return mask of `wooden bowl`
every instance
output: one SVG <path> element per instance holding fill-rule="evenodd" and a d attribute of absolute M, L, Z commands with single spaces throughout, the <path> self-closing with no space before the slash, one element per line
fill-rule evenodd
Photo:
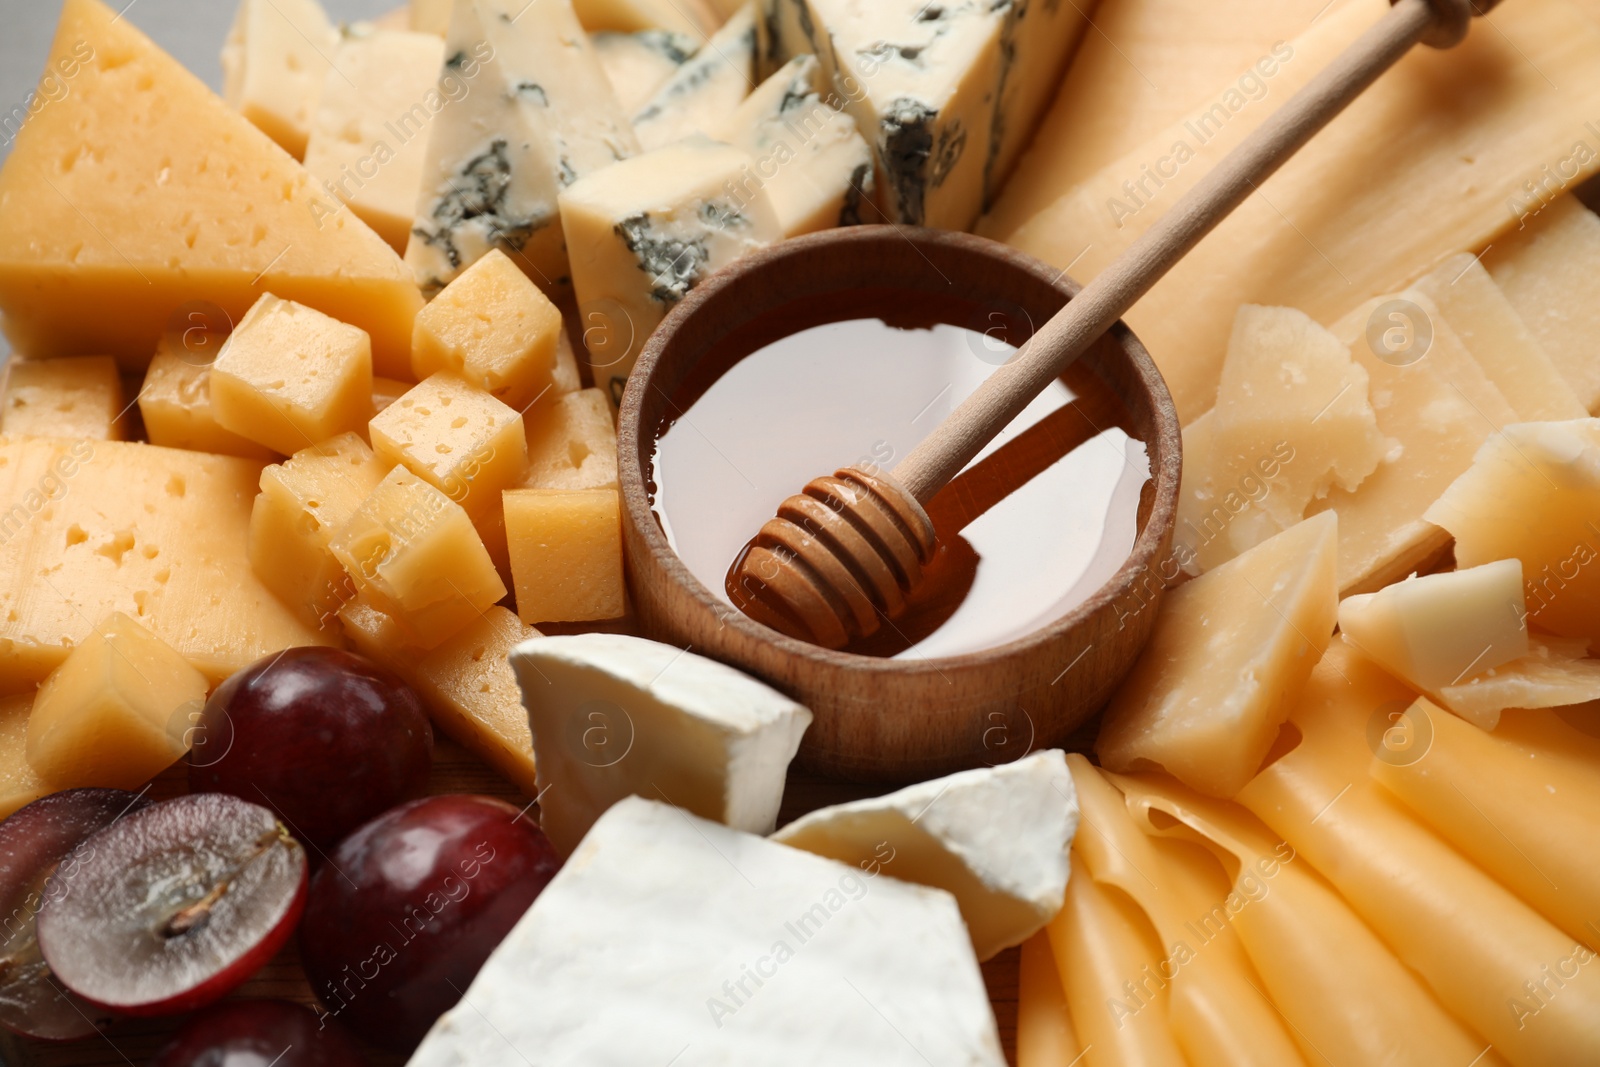
<path fill-rule="evenodd" d="M 890 291 L 1020 309 L 1025 319 L 1041 325 L 1080 289 L 1064 273 L 1003 245 L 963 233 L 885 226 L 860 226 L 789 240 L 745 258 L 696 287 L 647 342 L 630 380 L 620 413 L 620 474 L 630 591 L 644 634 L 740 667 L 809 706 L 815 714 L 798 756 L 802 769 L 832 777 L 883 782 L 916 781 L 966 768 L 1008 762 L 1032 750 L 1057 746 L 1104 704 L 1136 659 L 1152 629 L 1163 588 L 1178 575 L 1170 555 L 1181 469 L 1179 424 L 1168 390 L 1141 342 L 1120 322 L 1071 371 L 1106 388 L 1077 392 L 1083 405 L 1096 390 L 1110 399 L 1133 436 L 1145 443 L 1152 471 L 1138 507 L 1139 530 L 1132 553 L 1110 581 L 1067 615 L 1025 637 L 979 653 L 934 659 L 886 659 L 824 649 L 783 636 L 739 613 L 696 579 L 673 551 L 652 509 L 648 481 L 655 437 L 679 390 L 731 339 L 756 333 L 774 338 L 827 321 L 875 315 Z"/>

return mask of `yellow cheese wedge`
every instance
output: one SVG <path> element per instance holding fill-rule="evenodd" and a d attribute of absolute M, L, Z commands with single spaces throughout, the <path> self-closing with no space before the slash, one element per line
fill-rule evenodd
<path fill-rule="evenodd" d="M 0 698 L 0 819 L 7 817 L 18 809 L 54 790 L 33 769 L 27 761 L 25 752 L 28 721 L 34 697 L 32 693 Z"/>
<path fill-rule="evenodd" d="M 623 616 L 625 609 L 619 494 L 616 489 L 515 489 L 504 493 L 505 522 L 519 616 L 526 622 L 577 622 L 606 620 Z"/>
<path fill-rule="evenodd" d="M 1081 1061 L 1084 1053 L 1076 1035 L 1047 933 L 1042 930 L 1023 944 L 1020 951 L 1016 1043 L 1018 1067 L 1059 1067 Z"/>
<path fill-rule="evenodd" d="M 126 436 L 122 383 L 115 360 L 104 356 L 88 356 L 67 359 L 10 361 L 0 411 L 0 434 L 13 437 L 26 435 L 121 440 Z"/>
<path fill-rule="evenodd" d="M 220 57 L 224 75 L 224 99 L 297 159 L 303 156 L 327 72 L 341 37 L 318 0 L 242 0 Z"/>
<path fill-rule="evenodd" d="M 102 787 L 135 789 L 182 757 L 187 747 L 187 729 L 204 704 L 209 683 L 174 649 L 124 613 L 115 612 L 93 628 L 39 688 L 27 725 L 27 760 L 40 776 L 60 787 Z"/>
<path fill-rule="evenodd" d="M 526 415 L 529 467 L 521 487 L 553 489 L 614 489 L 618 487 L 617 437 L 612 410 L 605 393 L 598 389 L 589 389 L 560 396 L 547 408 L 542 406 Z"/>
<path fill-rule="evenodd" d="M 1600 320 L 1600 219 L 1573 196 L 1555 199 L 1488 249 L 1483 257 L 1488 270 L 1589 411 L 1600 409 L 1600 362 L 1595 359 L 1595 339 Z M 1586 126 L 1582 142 L 1593 153 L 1597 135 Z"/>
<path fill-rule="evenodd" d="M 1483 730 L 1496 730 L 1505 709 L 1564 707 L 1600 700 L 1600 660 L 1585 658 L 1584 642 L 1533 637 L 1528 654 L 1461 682 L 1441 688 L 1435 695 L 1440 704 Z"/>
<path fill-rule="evenodd" d="M 291 646 L 331 644 L 337 640 L 304 625 L 255 578 L 246 553 L 247 527 L 261 469 L 258 462 L 130 443 L 36 439 L 0 440 L 0 573 L 8 577 L 0 589 L 0 692 L 42 681 L 91 630 L 94 622 L 119 610 L 135 618 L 216 683 L 260 658 Z"/>
<path fill-rule="evenodd" d="M 150 363 L 137 399 L 149 443 L 171 448 L 236 456 L 249 459 L 271 460 L 276 455 L 271 449 L 223 428 L 216 420 L 210 397 L 210 372 L 215 357 L 226 337 L 202 331 L 197 334 L 173 331 L 165 335 Z"/>
<path fill-rule="evenodd" d="M 510 610 L 493 605 L 477 620 L 427 653 L 407 646 L 402 628 L 360 596 L 345 605 L 339 614 L 353 646 L 363 654 L 393 670 L 421 695 L 436 726 L 503 775 L 529 797 L 537 796 L 531 729 L 507 655 L 517 644 L 541 634 L 520 622 Z"/>
<path fill-rule="evenodd" d="M 1336 561 L 1338 522 L 1326 513 L 1307 520 L 1167 594 L 1151 638 L 1135 667 L 1109 703 L 1095 749 L 1104 767 L 1128 772 L 1158 766 L 1205 794 L 1228 797 L 1254 775 L 1334 629 L 1337 608 Z"/>
<path fill-rule="evenodd" d="M 29 355 L 112 354 L 127 367 L 143 369 L 175 314 L 195 301 L 211 301 L 236 323 L 265 291 L 302 303 L 367 330 L 379 370 L 392 376 L 408 375 L 411 327 L 422 300 L 400 257 L 358 219 L 336 208 L 302 167 L 100 0 L 66 0 L 51 63 L 86 45 L 94 51 L 71 82 L 71 92 L 28 122 L 0 173 L 0 305 L 13 346 Z"/>
<path fill-rule="evenodd" d="M 517 484 L 527 471 L 527 444 L 523 422 L 519 413 L 452 372 L 435 373 L 372 419 L 369 427 L 374 449 L 388 464 L 401 464 L 476 517 L 498 503 L 501 491 Z"/>
<path fill-rule="evenodd" d="M 1518 220 L 1508 204 L 1541 164 L 1561 165 L 1575 183 L 1600 169 L 1600 137 L 1584 129 L 1600 110 L 1600 28 L 1562 0 L 1500 5 L 1454 50 L 1415 49 L 1351 105 L 1146 295 L 1126 317 L 1162 370 L 1184 420 L 1192 420 L 1212 404 L 1232 313 L 1241 302 L 1297 307 L 1324 323 L 1373 295 L 1396 289 L 1450 254 L 1483 246 Z M 1225 124 L 1202 140 L 1181 121 L 1076 186 L 1007 238 L 1007 242 L 1088 281 L 1142 233 L 1250 127 L 1256 125 L 1305 73 L 1317 71 L 1389 8 L 1386 0 L 1353 0 L 1332 9 L 1293 43 L 1297 62 L 1274 78 L 1269 99 L 1241 103 Z"/>

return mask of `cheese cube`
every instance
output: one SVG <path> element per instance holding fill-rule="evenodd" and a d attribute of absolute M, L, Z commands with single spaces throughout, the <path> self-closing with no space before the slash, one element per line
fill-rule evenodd
<path fill-rule="evenodd" d="M 435 726 L 508 779 L 530 798 L 537 796 L 531 729 L 507 655 L 519 644 L 540 634 L 522 623 L 508 609 L 491 605 L 481 617 L 431 651 L 418 651 L 407 645 L 405 632 L 395 621 L 358 595 L 340 610 L 346 634 L 357 651 L 394 671 L 423 698 Z"/>
<path fill-rule="evenodd" d="M 47 436 L 117 440 L 125 439 L 123 388 L 115 360 L 106 355 L 42 360 L 10 359 L 0 416 L 0 434 L 11 436 Z"/>
<path fill-rule="evenodd" d="M 353 580 L 375 606 L 395 619 L 411 644 L 423 649 L 434 649 L 469 625 L 505 595 L 506 589 L 466 512 L 437 489 L 400 466 L 390 471 L 331 540 L 330 549 Z"/>
<path fill-rule="evenodd" d="M 646 103 L 659 88 L 693 57 L 700 43 L 689 35 L 659 29 L 634 32 L 600 32 L 592 34 L 592 41 L 599 61 L 623 111 L 630 114 Z"/>
<path fill-rule="evenodd" d="M 1600 661 L 1585 658 L 1586 641 L 1531 637 L 1528 654 L 1461 682 L 1441 688 L 1437 694 L 1441 703 L 1462 718 L 1489 732 L 1497 729 L 1503 710 L 1568 707 L 1600 700 Z"/>
<path fill-rule="evenodd" d="M 1338 522 L 1325 512 L 1306 520 L 1165 595 L 1151 640 L 1108 706 L 1095 748 L 1103 767 L 1124 773 L 1158 766 L 1193 788 L 1212 796 L 1230 797 L 1255 775 L 1312 669 L 1325 651 L 1336 620 Z"/>
<path fill-rule="evenodd" d="M 135 789 L 182 757 L 187 747 L 187 730 L 204 704 L 209 686 L 204 676 L 173 649 L 132 618 L 118 611 L 94 628 L 40 687 L 27 724 L 27 761 L 38 774 L 58 787 L 103 787 Z"/>
<path fill-rule="evenodd" d="M 436 90 L 444 57 L 444 43 L 432 33 L 380 32 L 346 38 L 333 54 L 333 66 L 327 71 L 305 149 L 305 169 L 401 255 L 408 243 L 427 156 L 428 129 L 445 100 Z M 429 107 L 430 95 L 441 103 L 439 109 Z"/>
<path fill-rule="evenodd" d="M 505 528 L 519 616 L 528 623 L 598 621 L 621 617 L 626 609 L 620 517 L 620 498 L 617 489 L 516 489 L 504 493 Z"/>
<path fill-rule="evenodd" d="M 329 548 L 332 537 L 350 519 L 382 479 L 388 468 L 356 434 L 345 434 L 298 453 L 281 464 L 265 467 L 260 478 L 261 491 L 253 505 L 249 535 L 249 556 L 257 578 L 308 625 L 323 631 L 334 625 L 334 615 L 355 590 L 353 583 Z"/>
<path fill-rule="evenodd" d="M 850 116 L 824 101 L 829 94 L 818 60 L 812 56 L 797 57 L 757 88 L 716 131 L 719 139 L 745 150 L 754 160 L 753 181 L 763 186 L 772 202 L 785 236 L 797 236 L 828 228 L 862 223 L 864 212 L 868 221 L 882 221 L 874 204 L 874 164 L 871 151 Z"/>
<path fill-rule="evenodd" d="M 1507 427 L 1484 442 L 1467 470 L 1427 509 L 1425 517 L 1455 536 L 1457 565 L 1466 568 L 1507 559 L 1520 559 L 1529 618 L 1545 630 L 1570 637 L 1600 638 L 1600 534 L 1592 517 L 1600 514 L 1600 419 L 1584 419 L 1565 422 L 1520 424 Z"/>
<path fill-rule="evenodd" d="M 304 156 L 317 105 L 340 35 L 317 0 L 242 0 L 221 54 L 225 100 L 297 159 Z"/>
<path fill-rule="evenodd" d="M 850 864 L 950 892 L 960 907 L 979 960 L 986 960 L 1040 931 L 1061 909 L 1068 878 L 1068 853 L 1079 819 L 1075 788 L 1062 752 L 1050 749 L 995 768 L 973 770 L 914 785 L 888 795 L 819 809 L 776 831 L 772 840 Z"/>
<path fill-rule="evenodd" d="M 697 44 L 704 41 L 716 28 L 720 21 L 715 11 L 708 8 L 704 0 L 573 0 L 573 8 L 584 28 L 592 33 L 607 31 L 629 33 L 654 30 L 667 31 L 686 36 Z"/>
<path fill-rule="evenodd" d="M 500 491 L 519 482 L 527 468 L 526 436 L 519 413 L 452 373 L 441 372 L 429 377 L 371 420 L 370 429 L 374 450 L 390 464 L 402 464 L 476 517 L 498 502 Z"/>
<path fill-rule="evenodd" d="M 617 435 L 612 409 L 604 394 L 596 388 L 559 396 L 551 407 L 538 409 L 526 415 L 529 467 L 521 487 L 545 489 L 618 489 Z"/>
<path fill-rule="evenodd" d="M 595 382 L 618 403 L 629 374 L 647 339 L 672 307 L 709 273 L 783 236 L 776 214 L 764 189 L 741 183 L 753 162 L 743 150 L 695 137 L 640 155 L 579 180 L 561 193 L 562 219 L 570 242 L 571 268 Z"/>
<path fill-rule="evenodd" d="M 551 387 L 562 320 L 560 310 L 497 248 L 459 275 L 418 315 L 413 340 L 413 370 L 419 380 L 443 370 L 457 374 L 519 412 Z"/>
<path fill-rule="evenodd" d="M 552 375 L 552 390 L 541 399 L 540 403 L 553 403 L 559 396 L 579 391 L 583 386 L 574 348 L 567 332 L 564 327 L 559 333 L 555 366 Z"/>
<path fill-rule="evenodd" d="M 222 427 L 216 420 L 210 394 L 210 374 L 215 356 L 225 342 L 226 336 L 202 331 L 198 333 L 166 334 L 151 361 L 138 396 L 139 409 L 148 440 L 154 445 L 254 459 L 271 460 L 276 454 L 270 449 Z"/>
<path fill-rule="evenodd" d="M 614 1067 L 693 1062 L 781 1067 L 1003 1067 L 1005 1061 L 979 969 L 949 894 L 884 878 L 717 825 L 659 803 L 629 798 L 608 813 L 485 963 L 457 1006 L 440 1018 L 409 1062 L 411 1067 L 527 1067 L 526 1055 L 545 1063 Z"/>
<path fill-rule="evenodd" d="M 371 343 L 366 332 L 309 308 L 268 294 L 263 296 L 241 321 L 211 367 L 210 384 L 212 406 L 219 425 L 287 456 L 344 432 L 359 430 L 371 416 L 372 372 Z"/>
<path fill-rule="evenodd" d="M 26 758 L 26 739 L 28 722 L 34 695 L 30 693 L 16 696 L 0 697 L 0 819 L 7 817 L 22 807 L 55 790 L 32 769 Z"/>
<path fill-rule="evenodd" d="M 373 379 L 373 415 L 381 413 L 397 401 L 414 387 L 414 383 L 379 377 Z"/>
<path fill-rule="evenodd" d="M 557 200 L 559 191 L 586 175 L 636 153 L 639 145 L 568 0 L 458 0 L 453 7 L 446 49 L 446 70 L 472 82 L 472 93 L 441 112 L 432 125 L 421 196 L 405 258 L 423 292 L 433 295 L 492 249 L 501 248 L 534 281 L 552 294 L 567 289 L 567 250 Z"/>
<path fill-rule="evenodd" d="M 1339 605 L 1338 622 L 1344 640 L 1418 690 L 1436 693 L 1529 653 L 1521 563 L 1513 558 L 1485 565 L 1409 579 L 1372 594 L 1350 596 Z"/>
<path fill-rule="evenodd" d="M 754 6 L 747 4 L 728 20 L 687 63 L 683 64 L 644 104 L 632 113 L 632 125 L 644 150 L 656 149 L 696 134 L 709 134 L 727 120 L 755 85 L 755 59 L 757 40 Z"/>
<path fill-rule="evenodd" d="M 789 765 L 812 718 L 809 710 L 739 671 L 685 650 L 630 636 L 599 634 L 540 638 L 520 645 L 510 656 L 531 722 L 541 801 L 541 824 L 562 856 L 570 855 L 591 826 L 615 803 L 630 794 L 663 800 L 694 814 L 754 833 L 769 833 L 774 828 Z"/>

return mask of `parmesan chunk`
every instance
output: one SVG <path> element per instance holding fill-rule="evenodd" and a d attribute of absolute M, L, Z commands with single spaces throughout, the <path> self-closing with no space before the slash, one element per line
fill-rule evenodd
<path fill-rule="evenodd" d="M 1571 706 L 1600 699 L 1600 661 L 1584 658 L 1586 642 L 1532 637 L 1530 651 L 1525 655 L 1458 684 L 1444 686 L 1437 694 L 1442 704 L 1461 717 L 1486 730 L 1495 730 L 1504 710 Z"/>

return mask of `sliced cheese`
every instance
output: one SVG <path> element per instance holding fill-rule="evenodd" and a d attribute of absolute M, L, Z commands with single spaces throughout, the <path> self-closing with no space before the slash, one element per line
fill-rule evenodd
<path fill-rule="evenodd" d="M 1058 1067 L 1082 1059 L 1083 1051 L 1075 1032 L 1056 963 L 1045 931 L 1040 931 L 1022 945 L 1019 964 L 1016 1047 L 1018 1067 Z"/>
<path fill-rule="evenodd" d="M 883 878 L 718 825 L 672 807 L 637 798 L 624 800 L 605 816 L 487 961 L 457 1005 L 436 1023 L 410 1061 L 411 1067 L 525 1067 L 530 1054 L 548 1062 L 614 1067 L 693 1062 L 760 1064 L 770 1067 L 1003 1067 L 1005 1062 L 979 970 L 949 894 Z"/>
<path fill-rule="evenodd" d="M 531 721 L 542 806 L 540 823 L 562 855 L 570 855 L 595 821 L 622 798 L 635 795 L 658 799 L 740 830 L 767 834 L 774 828 L 788 767 L 812 718 L 808 709 L 736 670 L 682 649 L 629 636 L 598 634 L 543 638 L 520 645 L 510 656 Z"/>
<path fill-rule="evenodd" d="M 19 436 L 27 435 L 120 440 L 126 437 L 125 412 L 122 384 L 115 360 L 104 355 L 48 360 L 9 360 L 0 410 L 0 435 Z"/>
<path fill-rule="evenodd" d="M 591 35 L 595 52 L 624 112 L 631 115 L 646 103 L 654 93 L 694 56 L 700 43 L 695 37 L 667 30 L 654 29 L 630 33 L 602 32 Z"/>
<path fill-rule="evenodd" d="M 1109 703 L 1095 748 L 1104 767 L 1121 772 L 1159 766 L 1193 788 L 1213 796 L 1232 796 L 1257 770 L 1333 631 L 1337 606 L 1336 570 L 1338 522 L 1326 514 L 1308 519 L 1166 595 L 1151 638 L 1135 666 Z"/>
<path fill-rule="evenodd" d="M 436 116 L 429 138 L 428 157 L 406 260 L 423 290 L 434 294 L 493 248 L 502 250 L 536 283 L 553 295 L 567 288 L 566 250 L 557 202 L 557 193 L 582 177 L 635 153 L 639 146 L 569 0 L 460 0 L 453 9 L 442 77 L 453 72 L 472 81 L 472 93 Z"/>
<path fill-rule="evenodd" d="M 34 771 L 25 758 L 27 726 L 34 695 L 29 693 L 15 696 L 0 697 L 0 819 L 7 817 L 22 807 L 55 790 Z"/>
<path fill-rule="evenodd" d="M 304 155 L 325 79 L 341 36 L 317 0 L 242 0 L 221 55 L 225 100 L 297 159 Z"/>
<path fill-rule="evenodd" d="M 236 323 L 265 291 L 309 306 L 368 331 L 379 373 L 408 374 L 411 327 L 422 301 L 405 267 L 383 241 L 349 213 L 326 214 L 325 193 L 297 163 L 211 93 L 209 89 L 99 0 L 67 0 L 52 57 L 68 56 L 85 41 L 96 55 L 72 81 L 72 92 L 28 122 L 0 173 L 0 304 L 9 338 L 17 350 L 36 356 L 89 353 L 115 355 L 124 366 L 142 370 L 170 325 L 187 328 L 184 307 L 207 301 Z"/>
<path fill-rule="evenodd" d="M 1495 730 L 1504 710 L 1562 707 L 1600 700 L 1600 661 L 1585 658 L 1583 642 L 1561 641 L 1532 637 L 1530 649 L 1525 655 L 1463 681 L 1440 688 L 1436 695 L 1440 703 L 1471 723 L 1485 730 Z"/>
<path fill-rule="evenodd" d="M 757 41 L 754 6 L 747 4 L 712 36 L 691 60 L 681 66 L 645 103 L 632 113 L 632 125 L 644 149 L 655 149 L 698 133 L 707 133 L 723 124 L 755 86 L 755 57 Z"/>
<path fill-rule="evenodd" d="M 1062 752 L 1050 749 L 995 768 L 971 770 L 916 785 L 879 797 L 819 809 L 781 828 L 772 836 L 775 841 L 854 865 L 877 864 L 881 874 L 949 891 L 957 899 L 979 960 L 986 960 L 1036 934 L 1060 910 L 1068 876 L 1067 851 L 1078 825 L 1078 801 Z"/>

